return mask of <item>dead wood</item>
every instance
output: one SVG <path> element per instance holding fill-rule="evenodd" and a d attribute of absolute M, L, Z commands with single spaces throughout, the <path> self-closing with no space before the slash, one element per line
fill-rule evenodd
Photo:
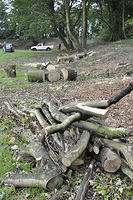
<path fill-rule="evenodd" d="M 92 174 L 94 164 L 94 160 L 93 160 L 86 171 L 84 175 L 83 180 L 77 193 L 77 195 L 75 199 L 76 200 L 84 200 L 84 199 L 86 192 L 89 182 L 90 179 Z"/>
<path fill-rule="evenodd" d="M 77 77 L 77 72 L 76 71 L 72 69 L 67 69 L 63 68 L 60 70 L 61 76 L 61 78 L 64 80 L 75 81 Z"/>
<path fill-rule="evenodd" d="M 52 83 L 57 81 L 61 79 L 60 72 L 56 69 L 52 69 L 54 70 L 50 70 L 48 74 L 48 81 L 50 81 Z"/>
<path fill-rule="evenodd" d="M 74 146 L 63 156 L 62 161 L 63 164 L 68 167 L 81 155 L 86 148 L 89 140 L 90 138 L 90 133 L 87 131 L 83 131 L 83 132 L 80 139 L 75 146 Z"/>
<path fill-rule="evenodd" d="M 68 117 L 61 123 L 56 125 L 48 126 L 46 128 L 42 129 L 42 132 L 46 134 L 46 135 L 54 133 L 62 130 L 63 131 L 73 122 L 76 120 L 80 119 L 81 115 L 80 113 L 75 113 L 77 114 L 74 114 Z"/>
<path fill-rule="evenodd" d="M 90 131 L 91 134 L 96 134 L 103 137 L 115 138 L 119 137 L 117 138 L 121 137 L 120 138 L 123 136 L 128 135 L 132 132 L 130 130 L 123 128 L 116 128 L 108 126 L 101 125 L 93 123 L 86 121 L 78 121 L 80 122 L 75 122 L 72 124 L 76 127 L 78 127 L 84 130 L 86 130 Z"/>
<path fill-rule="evenodd" d="M 28 81 L 31 82 L 44 82 L 46 78 L 46 74 L 44 70 L 31 70 L 27 72 Z"/>
<path fill-rule="evenodd" d="M 33 135 L 31 131 L 28 129 L 20 136 L 24 137 L 27 140 L 29 144 L 25 147 L 25 153 L 26 153 L 34 157 L 36 161 L 37 165 L 35 166 L 37 167 L 33 174 L 16 174 L 4 179 L 3 182 L 6 184 L 11 184 L 15 186 L 16 187 L 25 187 L 30 186 L 32 187 L 41 186 L 48 189 L 52 190 L 56 187 L 60 185 L 62 185 L 63 181 L 61 174 L 62 173 L 60 168 L 54 164 L 52 160 L 50 158 L 46 150 L 42 144 L 42 143 L 38 137 Z"/>
<path fill-rule="evenodd" d="M 115 172 L 120 168 L 121 164 L 121 159 L 119 155 L 115 152 L 113 151 L 109 148 L 106 147 L 102 149 L 100 153 L 100 158 L 102 165 L 103 169 L 108 172 Z"/>
<path fill-rule="evenodd" d="M 86 106 L 97 108 L 107 108 L 109 105 L 109 101 L 107 100 L 96 100 L 98 101 L 93 101 L 79 102 L 73 102 L 71 103 L 60 107 L 59 110 L 61 110 L 61 111 L 66 113 L 69 112 L 73 112 L 71 111 L 77 108 L 77 105 Z"/>
<path fill-rule="evenodd" d="M 75 54 L 64 56 L 58 56 L 57 59 L 57 63 L 60 63 L 71 62 L 75 61 L 84 57 L 88 55 L 87 54 L 83 52 L 80 53 L 76 54 Z"/>
<path fill-rule="evenodd" d="M 129 83 L 129 84 L 126 88 L 122 89 L 119 93 L 112 97 L 109 101 L 109 106 L 116 103 L 125 96 L 130 93 L 133 89 L 133 82 Z"/>
<path fill-rule="evenodd" d="M 46 99 L 42 102 L 48 107 L 50 114 L 51 112 L 51 116 L 56 120 L 60 122 L 63 122 L 66 118 L 67 120 L 67 115 L 63 114 L 65 113 L 60 112 L 58 107 L 56 103 L 56 102 L 51 99 Z"/>
<path fill-rule="evenodd" d="M 42 114 L 40 109 L 38 108 L 37 107 L 34 111 L 35 115 L 38 120 L 40 124 L 43 128 L 47 127 L 49 124 L 47 122 L 44 118 Z"/>
<path fill-rule="evenodd" d="M 117 142 L 115 141 L 102 138 L 97 138 L 97 142 L 99 142 L 99 144 L 100 144 L 107 147 L 112 148 L 123 154 L 124 157 L 126 161 L 129 168 L 131 168 L 132 171 L 133 169 L 133 145 L 131 144 L 124 143 L 120 142 Z"/>
<path fill-rule="evenodd" d="M 58 200 L 60 196 L 68 190 L 70 189 L 70 184 L 69 184 L 67 185 L 66 185 L 61 189 L 53 196 L 48 200 Z"/>
<path fill-rule="evenodd" d="M 122 159 L 121 171 L 131 179 L 132 182 L 133 180 L 133 170 L 130 169 L 125 161 L 125 160 Z"/>
<path fill-rule="evenodd" d="M 4 68 L 4 69 L 7 75 L 7 77 L 11 77 L 12 78 L 16 77 L 16 65 L 7 65 L 9 66 Z"/>

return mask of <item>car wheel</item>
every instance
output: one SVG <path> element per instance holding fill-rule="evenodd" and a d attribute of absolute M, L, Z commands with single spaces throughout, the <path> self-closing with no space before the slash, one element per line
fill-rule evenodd
<path fill-rule="evenodd" d="M 37 49 L 35 48 L 31 49 L 34 51 L 37 51 Z"/>
<path fill-rule="evenodd" d="M 49 46 L 46 50 L 46 51 L 50 51 L 51 49 Z"/>

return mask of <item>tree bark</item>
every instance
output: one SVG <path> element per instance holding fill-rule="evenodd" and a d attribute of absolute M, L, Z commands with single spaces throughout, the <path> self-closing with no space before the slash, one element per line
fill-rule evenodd
<path fill-rule="evenodd" d="M 115 172 L 120 168 L 121 164 L 121 160 L 119 155 L 110 149 L 105 147 L 105 148 L 102 149 L 100 153 L 100 158 L 102 165 L 103 169 L 107 172 Z"/>
<path fill-rule="evenodd" d="M 112 148 L 122 153 L 126 160 L 128 167 L 132 169 L 130 170 L 133 170 L 133 145 L 131 144 L 125 144 L 123 143 L 110 140 L 101 138 L 100 138 L 98 139 L 97 139 L 100 144 L 107 147 Z"/>
<path fill-rule="evenodd" d="M 70 124 L 76 120 L 78 120 L 81 116 L 81 114 L 79 113 L 75 113 L 77 114 L 74 114 L 68 117 L 61 123 L 56 125 L 48 126 L 46 128 L 42 129 L 42 132 L 46 134 L 46 135 L 55 133 L 56 132 L 61 131 L 62 129 L 62 133 L 65 129 L 66 131 L 66 129 Z"/>
<path fill-rule="evenodd" d="M 86 148 L 89 140 L 90 138 L 90 133 L 87 131 L 83 131 L 83 132 L 80 139 L 75 146 L 71 147 L 73 148 L 71 149 L 66 153 L 62 159 L 62 163 L 67 167 L 68 167 L 81 155 Z"/>
<path fill-rule="evenodd" d="M 71 30 L 72 29 L 72 25 L 70 21 L 70 13 L 69 0 L 64 0 L 65 9 L 66 19 L 66 29 L 70 39 L 73 43 L 76 49 L 79 50 L 80 48 L 80 44 L 78 39 L 73 33 Z"/>
<path fill-rule="evenodd" d="M 130 130 L 123 128 L 116 128 L 108 126 L 102 126 L 98 124 L 96 124 L 86 121 L 78 121 L 80 122 L 76 122 L 72 124 L 76 127 L 78 127 L 82 129 L 90 131 L 91 134 L 96 134 L 103 137 L 115 138 L 119 137 L 117 138 L 121 137 L 120 138 L 123 136 L 128 135 L 132 132 Z"/>
<path fill-rule="evenodd" d="M 60 168 L 56 166 L 50 158 L 46 150 L 42 144 L 42 143 L 38 137 L 32 134 L 32 132 L 28 129 L 29 130 L 25 130 L 25 132 L 20 134 L 20 136 L 25 138 L 29 144 L 26 145 L 24 151 L 25 154 L 26 152 L 29 156 L 30 155 L 35 158 L 36 162 L 36 167 L 37 167 L 34 173 L 30 174 L 16 174 L 6 178 L 2 181 L 6 184 L 12 184 L 16 187 L 28 187 L 26 186 L 34 187 L 41 186 L 48 189 L 52 190 L 56 187 L 60 185 L 62 185 L 63 181 L 61 174 L 62 173 Z"/>
<path fill-rule="evenodd" d="M 86 171 L 84 175 L 83 180 L 81 184 L 77 194 L 75 200 L 84 200 L 84 199 L 86 192 L 89 182 L 90 179 L 92 174 L 94 162 L 94 160 L 93 160 Z"/>
<path fill-rule="evenodd" d="M 33 71 L 28 71 L 27 74 L 29 83 L 30 82 L 44 82 L 45 80 L 45 74 L 44 70 L 35 70 Z"/>
<path fill-rule="evenodd" d="M 7 75 L 7 77 L 11 77 L 12 78 L 16 77 L 16 65 L 10 65 L 4 69 Z"/>

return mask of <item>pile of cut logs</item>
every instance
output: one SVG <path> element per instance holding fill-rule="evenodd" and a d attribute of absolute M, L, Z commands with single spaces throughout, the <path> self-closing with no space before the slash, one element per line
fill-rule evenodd
<path fill-rule="evenodd" d="M 16 174 L 6 178 L 2 181 L 6 184 L 12 184 L 17 187 L 37 186 L 41 186 L 51 190 L 58 186 L 63 184 L 64 180 L 63 175 L 66 173 L 67 169 L 73 165 L 83 165 L 85 152 L 92 156 L 92 162 L 88 163 L 88 167 L 85 174 L 75 200 L 84 199 L 89 179 L 93 170 L 94 163 L 97 159 L 101 161 L 101 167 L 108 172 L 115 172 L 119 169 L 133 181 L 133 144 L 126 140 L 126 137 L 131 138 L 133 133 L 129 130 L 125 128 L 117 128 L 108 126 L 103 119 L 107 118 L 108 111 L 108 107 L 116 103 L 133 90 L 133 81 L 129 85 L 117 94 L 108 100 L 104 100 L 84 102 L 73 102 L 66 105 L 60 106 L 58 101 L 51 97 L 44 100 L 42 105 L 34 109 L 34 115 L 40 127 L 40 134 L 36 134 L 35 129 L 25 129 L 20 132 L 21 137 L 24 137 L 28 144 L 26 144 L 21 152 L 22 155 L 30 155 L 35 159 L 36 167 L 36 171 L 34 168 L 34 173 L 30 174 Z M 12 108 L 8 103 L 7 105 L 10 112 L 17 117 L 26 116 L 25 111 L 21 112 Z M 59 195 L 65 190 L 61 190 L 56 196 L 51 198 L 51 200 L 58 199 Z"/>

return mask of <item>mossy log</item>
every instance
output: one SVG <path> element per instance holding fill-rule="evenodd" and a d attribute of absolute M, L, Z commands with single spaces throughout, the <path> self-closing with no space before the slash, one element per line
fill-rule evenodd
<path fill-rule="evenodd" d="M 103 169 L 107 172 L 115 172 L 120 168 L 121 164 L 121 159 L 119 155 L 115 152 L 110 149 L 110 148 L 105 147 L 101 150 L 100 154 L 100 158 L 102 165 Z"/>
<path fill-rule="evenodd" d="M 29 129 L 25 131 L 22 136 L 26 139 L 29 144 L 24 147 L 23 153 L 26 154 L 30 155 L 35 158 L 36 162 L 36 170 L 34 170 L 34 173 L 30 174 L 19 174 L 11 175 L 10 177 L 4 178 L 3 182 L 6 184 L 11 184 L 15 186 L 16 187 L 28 187 L 28 186 L 32 187 L 41 186 L 48 189 L 53 190 L 55 187 L 60 186 L 62 185 L 63 181 L 63 179 L 61 173 L 62 173 L 60 168 L 53 163 L 48 154 L 48 153 L 42 144 L 42 143 L 38 137 L 32 134 L 30 130 Z"/>
<path fill-rule="evenodd" d="M 7 77 L 13 78 L 16 77 L 16 65 L 7 65 L 9 66 L 4 68 L 4 69 L 7 75 Z"/>
<path fill-rule="evenodd" d="M 62 131 L 62 133 L 65 129 L 66 131 L 66 128 L 76 120 L 80 119 L 81 115 L 80 113 L 76 113 L 66 118 L 62 123 L 55 125 L 48 126 L 43 129 L 42 128 L 42 132 L 46 134 L 46 135 L 56 133 L 54 132 Z"/>
<path fill-rule="evenodd" d="M 27 73 L 28 81 L 31 82 L 44 82 L 46 78 L 46 72 L 43 70 L 31 70 L 33 71 L 28 71 Z"/>
<path fill-rule="evenodd" d="M 81 129 L 90 131 L 91 134 L 95 134 L 103 137 L 114 138 L 119 138 L 119 137 L 121 138 L 123 136 L 128 135 L 132 132 L 130 130 L 123 128 L 116 128 L 108 126 L 101 125 L 93 123 L 86 121 L 82 121 L 81 119 L 81 121 L 73 123 L 74 126 L 77 127 L 81 128 Z"/>
<path fill-rule="evenodd" d="M 59 122 L 63 122 L 66 118 L 67 119 L 68 116 L 63 113 L 59 111 L 59 108 L 54 100 L 47 98 L 48 99 L 44 99 L 43 102 L 47 107 L 48 107 L 49 111 L 50 112 L 52 117 Z"/>
<path fill-rule="evenodd" d="M 64 155 L 62 159 L 62 163 L 67 167 L 68 167 L 81 155 L 86 148 L 89 140 L 90 138 L 90 133 L 87 131 L 83 131 L 82 135 L 81 136 L 80 140 L 78 140 L 77 144 L 74 145 L 76 146 L 74 146 Z"/>

